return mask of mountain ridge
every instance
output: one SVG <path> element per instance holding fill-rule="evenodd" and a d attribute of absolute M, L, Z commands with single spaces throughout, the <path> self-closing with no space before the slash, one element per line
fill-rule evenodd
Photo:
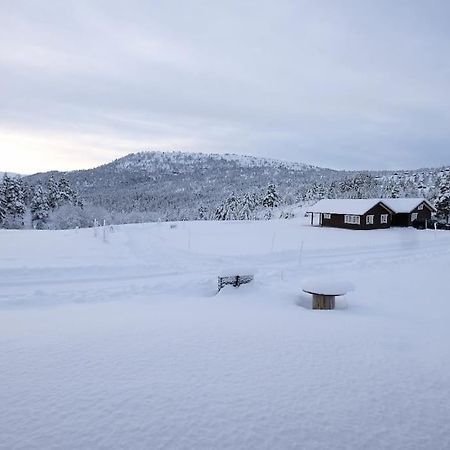
<path fill-rule="evenodd" d="M 171 220 L 196 218 L 199 209 L 213 210 L 231 195 L 240 195 L 246 193 L 259 195 L 270 184 L 276 184 L 282 197 L 293 196 L 292 201 L 300 196 L 313 182 L 336 179 L 342 176 L 340 172 L 299 163 L 282 161 L 273 159 L 229 154 L 214 154 L 175 152 L 139 152 L 130 154 L 92 169 L 62 172 L 54 171 L 32 175 L 24 178 L 31 184 L 46 183 L 50 177 L 66 177 L 70 183 L 88 202 L 111 211 L 127 213 L 136 212 L 153 212 L 151 219 Z"/>
<path fill-rule="evenodd" d="M 92 169 L 62 172 L 52 171 L 24 177 L 31 185 L 47 182 L 50 177 L 65 177 L 88 203 L 118 214 L 139 216 L 136 220 L 188 220 L 206 217 L 214 217 L 215 211 L 230 198 L 238 198 L 246 195 L 261 198 L 269 185 L 274 185 L 283 203 L 287 205 L 326 197 L 379 196 L 401 195 L 433 197 L 442 168 L 407 171 L 344 171 L 318 167 L 301 163 L 244 155 L 153 151 L 132 153 Z"/>
<path fill-rule="evenodd" d="M 234 162 L 249 167 L 263 166 L 268 167 L 275 167 L 280 166 L 294 170 L 312 169 L 327 170 L 331 170 L 336 172 L 340 172 L 339 170 L 316 166 L 298 162 L 284 160 L 275 158 L 259 157 L 251 155 L 242 155 L 230 153 L 225 153 L 221 154 L 217 153 L 190 152 L 176 151 L 170 152 L 162 151 L 141 151 L 130 153 L 114 160 L 89 169 L 81 169 L 69 171 L 49 171 L 43 173 L 54 172 L 66 173 L 86 171 L 98 169 L 102 167 L 114 164 L 124 167 L 129 167 L 131 161 L 135 162 L 140 159 L 147 160 L 152 159 L 162 161 L 162 160 L 171 161 L 177 160 L 178 164 L 184 160 L 190 159 L 197 162 L 206 159 L 210 160 Z"/>

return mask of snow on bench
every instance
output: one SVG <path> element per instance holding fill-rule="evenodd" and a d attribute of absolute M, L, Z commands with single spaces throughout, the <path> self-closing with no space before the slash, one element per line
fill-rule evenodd
<path fill-rule="evenodd" d="M 302 290 L 307 293 L 312 294 L 313 298 L 313 309 L 335 309 L 335 297 L 344 295 L 355 289 L 351 282 L 325 278 L 312 278 L 304 281 Z"/>

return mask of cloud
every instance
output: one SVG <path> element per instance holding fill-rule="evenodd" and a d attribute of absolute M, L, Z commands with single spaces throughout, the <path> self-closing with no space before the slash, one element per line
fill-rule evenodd
<path fill-rule="evenodd" d="M 371 5 L 359 1 L 277 2 L 86 1 L 68 2 L 45 1 L 37 3 L 16 1 L 6 4 L 0 18 L 0 169 L 19 171 L 41 170 L 89 167 L 129 152 L 147 149 L 249 153 L 339 168 L 393 168 L 449 164 L 450 79 L 448 13 L 447 2 L 433 2 L 433 9 L 422 2 L 377 2 Z M 40 155 L 35 164 L 28 154 Z"/>

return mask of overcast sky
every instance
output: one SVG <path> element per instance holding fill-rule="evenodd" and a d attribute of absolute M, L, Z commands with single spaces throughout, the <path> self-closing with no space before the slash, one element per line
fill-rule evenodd
<path fill-rule="evenodd" d="M 0 170 L 28 173 L 53 169 L 65 170 L 92 167 L 131 152 L 143 150 L 178 150 L 194 152 L 236 153 L 279 158 L 335 168 L 409 168 L 450 164 L 450 4 L 449 0 L 264 1 L 116 0 L 38 1 L 0 0 Z"/>

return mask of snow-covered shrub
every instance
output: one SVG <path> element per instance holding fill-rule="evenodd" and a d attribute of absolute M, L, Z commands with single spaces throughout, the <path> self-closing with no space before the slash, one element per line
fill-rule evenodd
<path fill-rule="evenodd" d="M 280 215 L 280 219 L 291 219 L 295 218 L 295 214 L 291 211 L 281 211 Z"/>
<path fill-rule="evenodd" d="M 105 221 L 110 224 L 111 220 L 111 216 L 104 208 L 88 205 L 84 207 L 76 206 L 70 204 L 66 204 L 49 213 L 47 223 L 47 227 L 50 229 L 67 229 L 92 227 L 94 223 L 94 220 L 101 224 Z"/>

